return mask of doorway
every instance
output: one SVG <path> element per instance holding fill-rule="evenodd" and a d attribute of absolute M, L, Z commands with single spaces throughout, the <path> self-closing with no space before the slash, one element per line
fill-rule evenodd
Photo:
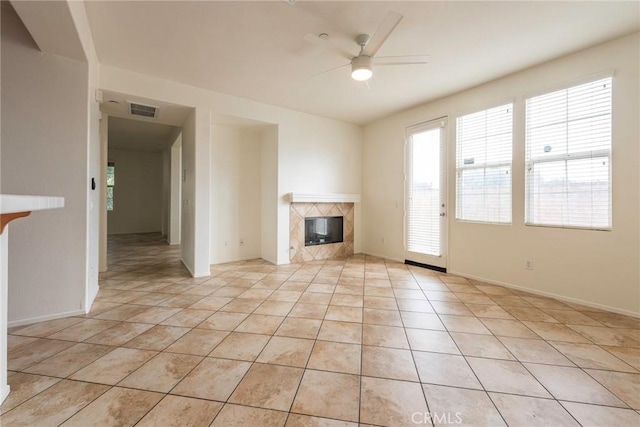
<path fill-rule="evenodd" d="M 446 189 L 446 117 L 409 127 L 406 134 L 405 187 L 405 261 L 410 264 L 416 264 L 446 272 L 447 262 L 446 252 L 447 244 Z"/>
<path fill-rule="evenodd" d="M 144 99 L 104 90 L 104 100 L 101 104 L 100 135 L 101 145 L 99 162 L 101 166 L 100 191 L 100 237 L 99 272 L 107 272 L 107 235 L 146 233 L 158 233 L 170 245 L 179 246 L 182 240 L 182 186 L 183 182 L 182 135 L 187 118 L 193 114 L 193 109 L 164 102 Z M 138 114 L 138 106 L 151 106 L 155 110 L 153 116 Z"/>

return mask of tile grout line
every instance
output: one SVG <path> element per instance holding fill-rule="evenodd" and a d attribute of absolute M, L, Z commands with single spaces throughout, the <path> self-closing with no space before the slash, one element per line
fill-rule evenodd
<path fill-rule="evenodd" d="M 366 289 L 366 279 L 367 263 L 365 258 L 362 262 L 358 262 L 357 264 L 362 265 L 364 269 L 364 276 L 362 288 L 362 292 L 363 304 L 360 310 L 361 318 L 361 322 L 352 322 L 355 323 L 360 323 L 361 333 L 361 337 L 362 337 L 360 345 L 361 350 L 360 359 L 360 373 L 359 377 L 360 383 L 360 400 L 359 413 L 361 408 L 362 381 L 363 368 L 363 351 L 362 351 L 364 343 L 364 329 L 366 324 L 370 324 L 369 322 L 365 323 L 364 316 L 366 308 L 364 302 L 364 293 Z M 134 269 L 123 268 L 121 274 L 116 274 L 116 276 L 120 276 L 127 277 L 126 279 L 121 279 L 122 282 L 132 281 L 136 281 L 137 276 L 133 272 L 145 273 L 154 271 L 154 268 L 150 267 L 143 267 L 139 268 L 132 268 Z M 404 330 L 405 338 L 408 342 L 408 338 L 405 324 L 404 319 L 401 314 L 402 314 L 403 310 L 399 310 L 398 303 L 398 293 L 396 293 L 392 283 L 391 277 L 389 275 L 388 264 L 384 263 L 387 274 L 391 283 L 391 288 L 394 295 L 394 299 L 396 303 L 396 310 L 390 310 L 388 311 L 397 313 L 400 317 L 400 322 Z M 271 342 L 276 335 L 277 331 L 282 325 L 285 320 L 290 318 L 295 319 L 298 317 L 290 317 L 289 314 L 293 308 L 292 307 L 286 315 L 282 316 L 277 316 L 282 318 L 278 326 L 274 332 L 269 335 L 269 339 L 258 355 L 251 364 L 252 366 L 260 356 L 265 349 L 267 345 Z M 210 292 L 206 294 L 198 294 L 200 293 L 191 294 L 187 291 L 182 293 L 170 294 L 168 295 L 196 295 L 202 297 L 196 301 L 200 301 L 208 296 L 212 295 L 214 293 L 218 290 L 222 289 L 230 285 L 233 280 L 229 282 L 216 288 Z M 173 283 L 169 282 L 170 284 L 165 287 L 174 286 L 181 282 L 185 282 L 184 285 L 191 287 L 190 290 L 194 287 L 200 286 L 208 280 L 195 283 L 186 278 L 177 278 Z M 142 304 L 137 304 L 133 301 L 143 297 L 135 297 L 135 298 L 126 302 L 122 303 L 112 303 L 122 306 L 140 306 L 148 308 L 159 307 L 160 301 L 156 305 Z M 575 331 L 577 333 L 582 336 L 592 344 L 588 345 L 595 345 L 599 349 L 604 350 L 605 352 L 626 365 L 628 365 L 626 362 L 594 342 L 590 338 L 579 332 Z M 247 270 L 242 270 L 245 272 L 241 274 L 239 269 L 238 271 L 240 275 L 236 278 L 241 278 L 243 274 L 264 274 L 262 273 L 251 273 L 251 264 L 239 263 L 232 264 L 236 267 L 240 266 L 242 268 L 246 265 Z M 500 337 L 503 337 L 503 335 L 497 335 L 492 331 L 490 330 L 491 335 L 483 334 L 477 334 L 466 332 L 461 333 L 476 335 L 481 336 L 491 336 L 498 339 L 503 346 L 507 349 L 508 354 L 514 355 L 513 354 L 510 349 L 502 344 Z M 600 382 L 590 375 L 585 369 L 591 369 L 608 372 L 624 372 L 612 369 L 610 370 L 606 369 L 594 368 L 587 368 L 577 367 L 585 373 L 597 383 L 600 384 Z M 207 328 L 199 328 L 199 326 L 215 313 L 219 313 L 220 309 L 213 311 L 211 315 L 206 319 L 201 321 L 197 324 L 193 326 L 187 326 L 186 328 L 190 330 L 187 333 L 197 329 L 208 330 L 212 330 Z M 135 287 L 128 288 L 120 291 L 123 293 L 127 292 L 131 292 L 138 287 L 149 286 L 148 283 L 152 283 L 153 280 L 149 281 L 143 281 Z M 322 326 L 326 320 L 327 311 L 326 310 L 323 319 L 315 319 L 317 320 L 321 320 L 320 326 L 316 333 L 316 337 L 314 340 L 314 346 L 319 341 L 318 338 Z M 254 308 L 250 313 L 242 313 L 248 316 L 255 314 L 256 310 L 269 300 L 270 296 L 260 300 L 260 304 Z M 106 330 L 108 330 L 114 327 L 127 323 L 133 323 L 128 319 L 119 319 L 115 321 L 119 322 Z M 336 295 L 349 295 L 351 292 L 343 293 L 336 293 L 339 285 L 334 285 L 332 294 L 331 292 L 332 298 Z M 484 317 L 479 317 L 471 310 L 471 315 L 467 315 L 466 317 L 475 318 L 481 322 L 484 326 Z M 459 350 L 459 348 L 457 344 L 451 335 L 451 330 L 445 324 L 445 331 L 447 332 L 447 336 L 451 339 Z M 56 356 L 59 353 L 56 353 L 41 361 L 27 366 L 23 369 L 27 369 L 32 366 L 45 361 Z M 182 378 L 185 378 L 198 366 L 209 356 L 207 355 Z M 546 312 L 544 307 L 536 306 L 530 308 L 534 308 L 539 310 L 549 316 L 553 319 L 553 316 Z M 182 311 L 190 308 L 192 306 L 186 306 L 184 307 L 176 307 L 181 310 L 168 317 L 170 318 L 178 314 Z M 555 342 L 565 342 L 573 344 L 571 341 L 552 341 L 541 338 L 542 341 L 548 344 Z M 298 387 L 292 401 L 292 406 L 295 401 L 302 380 L 301 376 L 301 380 L 298 384 Z M 282 286 L 291 279 L 294 273 L 289 275 L 289 279 L 280 284 L 278 288 L 274 288 L 274 292 Z M 307 368 L 310 360 L 311 353 L 310 353 L 303 369 L 303 375 Z M 187 354 L 185 353 L 176 353 L 168 351 L 167 350 L 170 345 L 160 352 L 164 353 L 179 354 Z M 410 346 L 410 353 L 411 351 L 414 367 L 415 370 L 416 366 L 414 352 Z M 441 313 L 439 313 L 434 309 L 433 311 L 436 317 L 442 322 Z M 105 331 L 101 331 L 82 341 L 82 343 L 89 344 L 85 341 L 95 336 L 100 334 Z M 619 328 L 603 326 L 602 329 L 611 331 Z M 561 322 L 552 323 L 554 324 L 566 326 L 571 324 L 569 323 Z M 521 325 L 529 329 L 520 319 L 516 318 L 515 320 Z M 169 318 L 165 318 L 163 321 L 155 323 L 149 323 L 156 326 L 160 326 L 160 324 Z M 257 279 L 257 282 L 254 282 L 251 287 L 245 289 L 245 291 L 254 287 L 261 279 Z M 419 287 L 425 297 L 426 295 L 425 288 L 420 285 Z M 378 346 L 379 345 L 374 345 L 374 347 L 387 348 L 395 348 L 384 345 Z M 573 308 L 571 309 L 583 315 L 587 315 L 585 313 Z M 616 394 L 611 392 L 608 388 L 601 384 L 603 388 L 609 391 L 613 395 L 617 397 Z M 314 278 L 319 274 L 319 271 L 323 268 L 319 267 L 315 274 Z M 147 294 L 153 294 L 157 292 L 152 291 L 139 291 L 142 292 L 147 292 Z M 413 270 L 409 269 L 407 271 L 411 273 L 415 281 L 415 275 L 413 274 Z M 224 274 L 224 270 L 223 272 L 218 272 L 216 276 L 212 277 L 217 277 Z M 72 347 L 80 342 L 76 341 L 68 340 L 73 343 Z M 523 362 L 516 358 L 516 362 L 523 366 Z M 468 310 L 467 304 L 463 300 L 460 304 L 464 305 Z M 582 402 L 577 402 L 579 403 L 598 406 L 597 404 L 593 404 Z M 332 300 L 331 299 L 327 305 L 327 310 L 331 305 Z M 482 294 L 487 296 L 491 299 L 492 294 L 485 294 L 481 292 Z M 168 396 L 171 391 L 175 386 L 168 392 L 164 394 L 165 397 Z M 559 402 L 554 396 L 549 393 L 552 397 L 552 400 Z M 314 279 L 310 279 L 312 280 L 307 283 L 307 289 Z M 423 390 L 423 394 L 425 401 L 428 406 L 428 403 L 424 394 L 424 388 Z M 383 323 L 378 326 L 383 326 L 388 327 L 389 325 Z M 43 338 L 37 337 L 37 339 L 43 340 L 47 340 L 49 338 Z M 503 309 L 505 308 L 499 304 L 494 305 Z M 432 304 L 428 297 L 426 299 L 428 304 Z M 220 341 L 212 351 L 225 340 Z M 560 366 L 564 365 L 543 364 L 543 365 Z M 19 335 L 19 330 L 15 330 L 15 335 Z M 374 308 L 377 310 L 385 310 L 385 308 Z M 117 348 L 128 348 L 122 346 L 114 346 Z M 462 387 L 455 387 L 443 385 L 445 387 L 460 388 Z M 626 328 L 620 328 L 621 329 L 635 329 L 631 327 Z M 486 358 L 487 359 L 500 360 L 504 360 L 502 359 Z M 466 357 L 463 353 L 462 356 L 466 362 Z M 229 271 L 237 271 L 230 267 Z M 110 387 L 107 391 L 114 387 L 118 385 L 110 386 Z M 158 356 L 159 353 L 157 353 L 151 360 Z M 260 266 L 264 264 L 255 264 L 255 266 Z M 287 413 L 287 420 L 291 412 L 290 410 L 288 415 Z M 449 283 L 443 282 L 446 287 Z M 83 381 L 71 380 L 67 381 L 72 381 L 81 382 Z M 492 304 L 484 304 L 490 306 L 495 306 Z M 39 393 L 30 398 L 29 400 L 38 395 Z M 231 297 L 232 302 L 236 297 Z M 77 318 L 88 319 L 85 317 L 79 317 Z M 351 278 L 351 276 L 345 276 L 345 278 Z M 457 313 L 452 316 L 460 316 Z M 122 259 L 127 259 L 127 257 L 123 256 Z M 308 291 L 305 290 L 300 292 L 304 293 Z M 233 329 L 235 330 L 240 325 L 238 325 Z M 525 339 L 536 339 L 534 338 L 522 338 Z M 134 261 L 132 261 L 129 263 L 133 265 Z M 523 395 L 513 394 L 516 396 L 521 396 Z M 377 326 L 377 323 L 372 323 L 370 323 Z M 427 352 L 430 353 L 440 353 L 438 352 Z M 527 371 L 531 376 L 532 374 L 528 370 Z M 238 384 L 244 379 L 244 375 L 243 377 Z M 393 280 L 403 280 L 402 278 Z M 456 292 L 452 292 L 452 294 L 456 295 Z M 399 298 L 402 300 L 407 300 L 404 298 Z M 619 400 L 626 404 L 622 399 Z M 103 311 L 106 313 L 109 309 Z M 604 405 L 600 405 L 606 407 L 611 407 Z M 300 270 L 299 266 L 296 271 Z M 464 292 L 458 292 L 460 293 L 467 294 Z M 79 370 L 84 369 L 82 366 Z M 419 381 L 420 385 L 424 384 Z M 343 263 L 343 269 L 345 264 L 347 263 Z M 278 270 L 270 270 L 274 272 Z M 225 332 L 229 333 L 233 332 L 226 331 Z M 16 372 L 22 373 L 20 370 Z M 633 372 L 628 374 L 633 375 Z M 298 303 L 297 300 L 294 305 Z M 343 306 L 335 305 L 333 305 L 341 307 Z M 87 365 L 85 367 L 91 364 L 91 362 Z M 145 417 L 144 414 L 141 419 Z M 342 277 L 342 271 L 340 275 Z M 441 275 L 435 275 L 438 277 Z M 471 282 L 470 285 L 474 285 Z M 345 291 L 349 291 L 346 288 Z M 166 298 L 172 298 L 171 296 Z M 553 308 L 549 308 L 550 311 Z M 492 317 L 487 319 L 493 319 Z M 183 327 L 185 326 L 177 326 L 179 327 Z M 67 341 L 66 339 L 61 341 Z M 48 378 L 54 378 L 53 376 Z M 508 394 L 507 392 L 502 394 Z M 249 406 L 248 404 L 243 406 Z M 542 322 L 545 323 L 550 323 L 548 322 Z M 74 325 L 70 325 L 69 328 L 72 326 Z M 65 351 L 64 349 L 60 352 Z M 334 372 L 332 371 L 326 371 L 329 372 Z M 68 380 L 64 379 L 61 381 Z M 562 407 L 567 411 L 566 408 Z M 162 265 L 161 263 L 157 265 Z M 270 274 L 269 272 L 265 274 Z M 116 278 L 112 280 L 117 280 Z M 303 316 L 299 318 L 304 318 Z M 211 329 L 216 331 L 216 329 Z M 52 332 L 53 334 L 57 332 Z M 112 352 L 115 348 L 111 350 Z M 233 358 L 229 360 L 234 360 Z M 535 364 L 540 364 L 539 362 Z M 546 387 L 542 386 L 544 387 L 546 391 Z M 202 400 L 207 400 L 206 398 Z M 90 405 L 93 401 L 89 403 Z M 149 410 L 150 412 L 153 408 Z M 281 366 L 276 364 L 274 365 Z M 196 303 L 190 304 L 192 305 Z M 590 318 L 592 317 L 586 316 Z M 63 328 L 63 330 L 67 328 Z M 418 328 L 422 330 L 424 329 Z M 70 374 L 70 376 L 74 374 Z M 180 383 L 181 379 L 178 383 Z M 132 316 L 135 317 L 136 315 Z M 96 359 L 99 360 L 100 358 Z M 149 257 L 144 258 L 150 258 Z M 411 298 L 408 299 L 411 300 Z M 443 302 L 446 303 L 446 301 Z M 313 346 L 312 349 L 313 352 Z M 467 364 L 468 367 L 468 361 Z M 477 380 L 477 374 L 476 377 Z M 360 420 L 360 414 L 359 417 Z"/>

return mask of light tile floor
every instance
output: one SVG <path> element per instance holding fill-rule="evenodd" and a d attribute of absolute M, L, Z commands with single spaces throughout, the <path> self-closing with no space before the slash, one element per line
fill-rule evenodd
<path fill-rule="evenodd" d="M 440 424 L 592 426 L 640 426 L 640 320 L 423 269 L 364 256 L 276 267 L 260 260 L 213 266 L 211 277 L 191 279 L 179 261 L 179 248 L 165 245 L 157 234 L 118 236 L 109 242 L 109 270 L 102 279 L 100 292 L 90 314 L 12 328 L 8 339 L 11 394 L 1 408 L 1 426 L 130 426 L 400 426 Z"/>

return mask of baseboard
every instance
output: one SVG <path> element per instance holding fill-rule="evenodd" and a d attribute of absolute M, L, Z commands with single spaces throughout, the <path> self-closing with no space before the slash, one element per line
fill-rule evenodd
<path fill-rule="evenodd" d="M 193 279 L 194 278 L 208 277 L 211 275 L 210 270 L 206 270 L 208 271 L 201 273 L 203 274 L 195 274 L 192 270 L 182 258 L 181 261 L 181 262 L 183 266 L 187 269 Z"/>
<path fill-rule="evenodd" d="M 62 318 L 86 314 L 84 309 L 80 310 L 77 310 L 49 315 L 30 318 L 12 321 L 8 321 L 7 327 L 10 328 L 18 326 L 30 325 L 30 324 Z"/>
<path fill-rule="evenodd" d="M 577 298 L 570 297 L 550 292 L 542 291 L 509 283 L 489 279 L 460 272 L 450 270 L 448 273 L 454 275 L 506 287 L 527 292 L 533 294 L 553 298 L 562 301 L 570 302 L 619 314 L 621 314 L 637 318 L 640 318 L 640 313 L 628 310 L 618 308 L 602 304 L 595 303 Z"/>
<path fill-rule="evenodd" d="M 157 230 L 159 231 L 129 231 L 109 232 L 108 231 L 107 236 L 112 235 L 117 235 L 136 234 L 160 234 L 161 236 L 165 236 L 163 235 L 162 235 L 161 231 Z"/>
<path fill-rule="evenodd" d="M 91 294 L 87 296 L 87 303 L 85 309 L 85 314 L 89 313 L 94 302 L 98 294 L 100 288 L 98 284 Z"/>
<path fill-rule="evenodd" d="M 193 272 L 186 262 L 181 257 L 181 262 L 184 267 L 186 268 L 191 275 L 192 277 L 196 277 L 195 276 Z"/>
<path fill-rule="evenodd" d="M 370 252 L 362 252 L 363 255 L 370 256 L 387 260 L 399 263 L 404 264 L 404 259 L 399 259 L 393 258 L 386 256 Z"/>
<path fill-rule="evenodd" d="M 8 385 L 0 385 L 0 404 L 4 403 L 3 402 L 9 394 L 10 392 L 10 386 Z"/>
<path fill-rule="evenodd" d="M 257 256 L 239 258 L 224 260 L 220 260 L 210 261 L 210 265 L 212 266 L 222 264 L 237 262 L 248 261 L 258 259 L 262 259 L 259 255 Z"/>

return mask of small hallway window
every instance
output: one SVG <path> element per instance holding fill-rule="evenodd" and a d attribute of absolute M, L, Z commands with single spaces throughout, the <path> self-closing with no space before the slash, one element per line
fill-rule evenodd
<path fill-rule="evenodd" d="M 107 196 L 106 205 L 107 211 L 114 211 L 114 197 L 115 175 L 115 164 L 112 162 L 108 162 L 106 173 L 107 191 Z"/>

